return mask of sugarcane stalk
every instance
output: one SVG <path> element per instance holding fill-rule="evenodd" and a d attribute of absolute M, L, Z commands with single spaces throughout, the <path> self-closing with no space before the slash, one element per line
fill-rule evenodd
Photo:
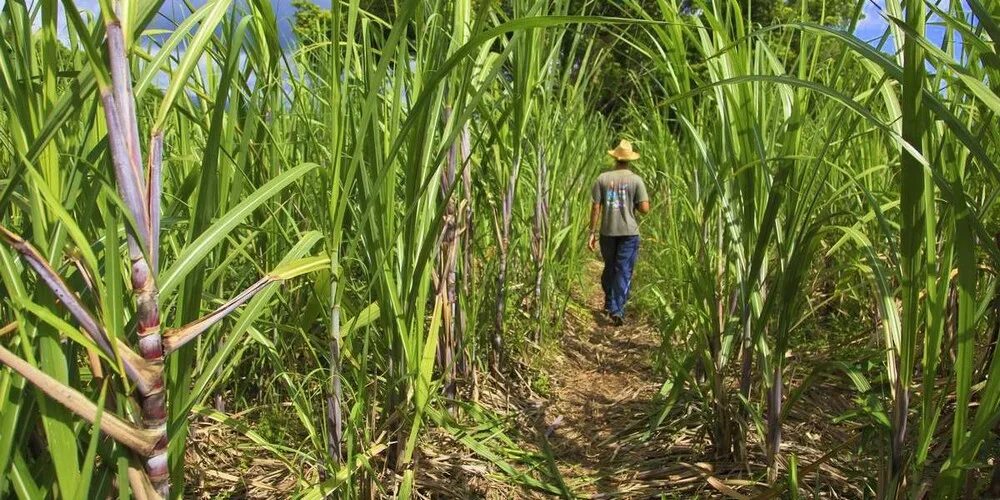
<path fill-rule="evenodd" d="M 754 347 L 752 343 L 751 320 L 751 303 L 748 294 L 742 292 L 742 311 L 741 315 L 742 331 L 741 335 L 742 353 L 740 376 L 740 394 L 749 401 L 752 384 L 752 377 L 753 355 Z"/>
<path fill-rule="evenodd" d="M 128 243 L 130 254 L 142 254 L 138 242 L 149 241 L 148 218 L 144 190 L 140 188 L 138 179 L 142 178 L 131 166 L 128 157 L 129 153 L 123 135 L 123 125 L 118 112 L 114 97 L 110 89 L 100 89 L 100 97 L 108 131 L 107 140 L 117 187 L 125 204 L 128 208 L 134 224 L 133 232 L 137 233 L 138 238 L 130 238 Z"/>
<path fill-rule="evenodd" d="M 0 362 L 10 368 L 54 400 L 76 415 L 93 424 L 97 421 L 98 407 L 84 395 L 69 387 L 0 346 Z M 102 432 L 121 444 L 143 457 L 150 457 L 165 439 L 166 434 L 137 428 L 112 414 L 105 412 L 101 415 L 99 424 Z"/>
<path fill-rule="evenodd" d="M 343 424 L 342 419 L 342 407 L 343 393 L 341 375 L 341 352 L 340 339 L 341 333 L 340 316 L 341 308 L 338 293 L 339 283 L 337 262 L 340 254 L 334 253 L 330 287 L 331 303 L 330 337 L 329 341 L 331 373 L 329 391 L 327 398 L 327 411 L 328 453 L 335 465 L 339 465 L 342 461 Z"/>
<path fill-rule="evenodd" d="M 720 213 L 716 220 L 716 304 L 717 322 L 716 327 L 706 332 L 711 368 L 710 380 L 715 419 L 714 445 L 716 454 L 721 457 L 732 454 L 733 446 L 733 440 L 724 382 L 723 377 L 724 369 L 721 348 L 723 334 L 726 322 L 726 309 L 723 291 L 725 283 L 725 233 L 723 229 L 723 217 Z M 709 226 L 705 225 L 707 234 Z"/>
<path fill-rule="evenodd" d="M 152 203 L 148 197 L 159 189 L 160 179 L 151 177 L 153 173 L 159 174 L 162 155 L 162 141 L 157 141 L 156 153 L 151 156 L 150 177 L 143 176 L 138 140 L 137 125 L 125 44 L 120 22 L 113 12 L 105 12 L 109 64 L 112 69 L 112 89 L 101 89 L 101 98 L 107 124 L 109 148 L 119 189 L 130 212 L 134 225 L 127 234 L 131 271 L 132 290 L 135 297 L 139 352 L 143 359 L 153 367 L 153 389 L 147 393 L 139 393 L 142 425 L 145 429 L 166 434 L 166 394 L 163 382 L 163 349 L 160 329 L 161 325 L 155 271 L 150 265 L 148 256 L 156 253 L 159 242 L 152 239 L 150 208 L 158 208 L 159 199 Z M 165 437 L 145 460 L 145 468 L 155 492 L 164 497 L 169 496 L 169 476 L 167 454 L 167 440 Z M 146 187 L 141 182 L 146 178 Z"/>
<path fill-rule="evenodd" d="M 547 195 L 547 169 L 544 152 L 539 146 L 537 154 L 538 158 L 538 164 L 536 170 L 536 195 L 534 213 L 532 241 L 532 249 L 535 266 L 534 299 L 534 320 L 535 324 L 534 337 L 535 342 L 540 341 L 542 325 L 541 317 L 542 313 L 542 299 L 545 258 L 545 246 L 547 238 L 547 222 L 548 218 Z"/>
<path fill-rule="evenodd" d="M 510 239 L 513 206 L 521 162 L 520 155 L 516 155 L 503 199 L 499 240 L 500 248 L 497 281 L 497 293 L 494 322 L 494 331 L 491 341 L 492 349 L 490 359 L 490 368 L 495 371 L 499 369 L 503 348 L 503 334 L 505 321 L 506 299 L 506 283 L 508 267 Z"/>
<path fill-rule="evenodd" d="M 456 392 L 456 368 L 455 363 L 457 348 L 455 338 L 455 325 L 456 293 L 457 211 L 452 192 L 456 177 L 459 149 L 458 141 L 450 146 L 445 166 L 441 172 L 440 196 L 444 204 L 443 221 L 439 243 L 438 269 L 435 277 L 436 283 L 436 292 L 443 305 L 442 314 L 442 330 L 438 340 L 437 364 L 443 379 L 443 393 L 447 398 L 454 399 Z M 444 110 L 443 120 L 447 124 L 451 114 L 451 108 L 447 106 Z"/>
<path fill-rule="evenodd" d="M 0 225 L 0 238 L 18 252 L 80 325 L 83 330 L 109 359 L 120 357 L 127 376 L 135 384 L 139 394 L 148 394 L 156 389 L 155 369 L 132 351 L 127 345 L 118 342 L 113 346 L 107 333 L 90 312 L 32 244 Z"/>
<path fill-rule="evenodd" d="M 121 137 L 126 153 L 125 160 L 132 175 L 129 177 L 134 181 L 136 191 L 141 193 L 143 176 L 141 170 L 140 149 L 138 133 L 138 127 L 132 90 L 130 71 L 126 54 L 125 41 L 120 22 L 117 18 L 107 24 L 107 47 L 109 54 L 109 64 L 111 72 L 112 93 L 120 125 Z"/>
<path fill-rule="evenodd" d="M 158 274 L 159 266 L 161 219 L 162 169 L 163 142 L 164 138 L 163 130 L 156 130 L 151 136 L 149 152 L 149 167 L 147 171 L 147 198 L 149 218 L 149 242 L 148 246 L 150 255 L 151 265 L 154 274 Z"/>
<path fill-rule="evenodd" d="M 460 218 L 461 222 L 460 237 L 461 252 L 462 256 L 461 287 L 462 294 L 456 301 L 461 301 L 456 310 L 456 345 L 458 358 L 456 364 L 458 373 L 463 377 L 468 375 L 468 366 L 466 362 L 465 341 L 468 334 L 468 321 L 465 303 L 471 295 L 471 289 L 473 278 L 473 248 L 474 228 L 473 223 L 474 211 L 472 203 L 473 197 L 470 159 L 471 155 L 471 142 L 468 123 L 464 123 L 461 134 L 460 147 L 462 163 L 462 190 L 465 198 L 460 208 Z"/>
<path fill-rule="evenodd" d="M 783 381 L 782 380 L 782 364 L 780 360 L 776 360 L 767 399 L 768 406 L 767 413 L 767 450 L 768 476 L 769 482 L 774 483 L 777 479 L 778 472 L 777 467 L 777 459 L 780 451 L 781 435 L 780 415 L 781 415 Z"/>

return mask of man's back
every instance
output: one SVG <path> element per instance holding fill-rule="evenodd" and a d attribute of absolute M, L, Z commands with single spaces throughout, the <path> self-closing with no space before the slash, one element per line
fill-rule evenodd
<path fill-rule="evenodd" d="M 603 214 L 601 222 L 601 236 L 631 236 L 639 234 L 638 227 L 634 214 L 636 205 L 649 200 L 645 185 L 642 178 L 627 168 L 618 168 L 599 175 L 592 189 L 592 202 L 603 205 Z"/>

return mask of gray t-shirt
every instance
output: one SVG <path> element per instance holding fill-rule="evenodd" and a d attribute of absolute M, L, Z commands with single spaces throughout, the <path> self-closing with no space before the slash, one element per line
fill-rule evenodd
<path fill-rule="evenodd" d="M 617 169 L 601 173 L 592 187 L 592 202 L 603 204 L 603 213 L 600 234 L 604 236 L 630 236 L 639 234 L 638 227 L 634 215 L 636 205 L 649 200 L 646 188 L 642 179 L 629 169 Z"/>

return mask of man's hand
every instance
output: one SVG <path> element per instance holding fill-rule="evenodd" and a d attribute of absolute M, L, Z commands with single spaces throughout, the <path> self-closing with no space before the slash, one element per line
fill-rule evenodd
<path fill-rule="evenodd" d="M 597 229 L 600 223 L 603 209 L 603 205 L 600 203 L 592 203 L 590 218 L 590 223 L 588 227 L 590 231 L 589 239 L 587 245 L 590 251 L 595 251 L 597 247 Z"/>

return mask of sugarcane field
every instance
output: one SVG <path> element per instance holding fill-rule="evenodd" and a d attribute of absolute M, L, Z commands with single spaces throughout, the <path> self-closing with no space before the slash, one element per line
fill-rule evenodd
<path fill-rule="evenodd" d="M 0 499 L 140 499 L 1000 499 L 1000 0 L 0 0 Z"/>

